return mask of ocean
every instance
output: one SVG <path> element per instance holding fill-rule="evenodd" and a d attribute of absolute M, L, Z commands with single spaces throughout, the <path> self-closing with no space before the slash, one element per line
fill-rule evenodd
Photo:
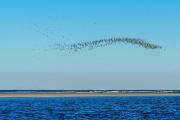
<path fill-rule="evenodd" d="M 0 98 L 0 120 L 62 120 L 66 119 L 75 120 L 157 120 L 180 120 L 180 96 L 157 96 L 153 97 L 150 96 L 146 97 L 140 96 L 138 97 L 79 97 L 57 98 Z"/>

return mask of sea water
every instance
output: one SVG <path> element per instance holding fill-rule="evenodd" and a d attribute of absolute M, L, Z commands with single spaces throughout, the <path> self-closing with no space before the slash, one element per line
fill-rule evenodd
<path fill-rule="evenodd" d="M 165 97 L 161 96 L 155 97 L 86 97 L 52 98 L 0 98 L 0 120 L 61 120 L 65 119 L 80 120 L 124 120 L 122 119 L 129 120 L 154 120 L 158 119 L 167 120 L 180 120 L 180 97 L 176 96 L 169 96 Z"/>

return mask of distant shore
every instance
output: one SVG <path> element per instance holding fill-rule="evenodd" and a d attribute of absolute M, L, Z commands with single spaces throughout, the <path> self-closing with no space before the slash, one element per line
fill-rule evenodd
<path fill-rule="evenodd" d="M 180 96 L 180 93 L 0 93 L 0 98 L 55 98 L 72 97 L 116 97 L 120 96 L 118 97 L 135 96 Z"/>

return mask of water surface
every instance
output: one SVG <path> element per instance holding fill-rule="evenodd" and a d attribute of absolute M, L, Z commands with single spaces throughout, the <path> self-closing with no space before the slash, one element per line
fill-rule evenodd
<path fill-rule="evenodd" d="M 107 119 L 115 120 L 119 119 L 136 120 L 147 119 L 152 120 L 156 119 L 175 120 L 180 120 L 180 96 L 170 96 L 164 97 L 158 96 L 160 97 L 154 97 L 94 97 L 60 98 L 0 98 L 0 119 L 13 120 L 22 120 L 26 119 L 33 120 L 31 119 L 38 120 L 51 120 L 49 119 L 58 120 L 64 119 L 85 120 L 91 119 L 100 120 L 109 120 Z"/>

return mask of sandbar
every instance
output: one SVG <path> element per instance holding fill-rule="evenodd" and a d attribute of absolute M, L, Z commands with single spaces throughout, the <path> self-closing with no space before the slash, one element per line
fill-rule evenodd
<path fill-rule="evenodd" d="M 180 93 L 0 93 L 0 98 L 55 98 L 72 97 L 118 97 L 135 96 L 180 96 Z"/>

